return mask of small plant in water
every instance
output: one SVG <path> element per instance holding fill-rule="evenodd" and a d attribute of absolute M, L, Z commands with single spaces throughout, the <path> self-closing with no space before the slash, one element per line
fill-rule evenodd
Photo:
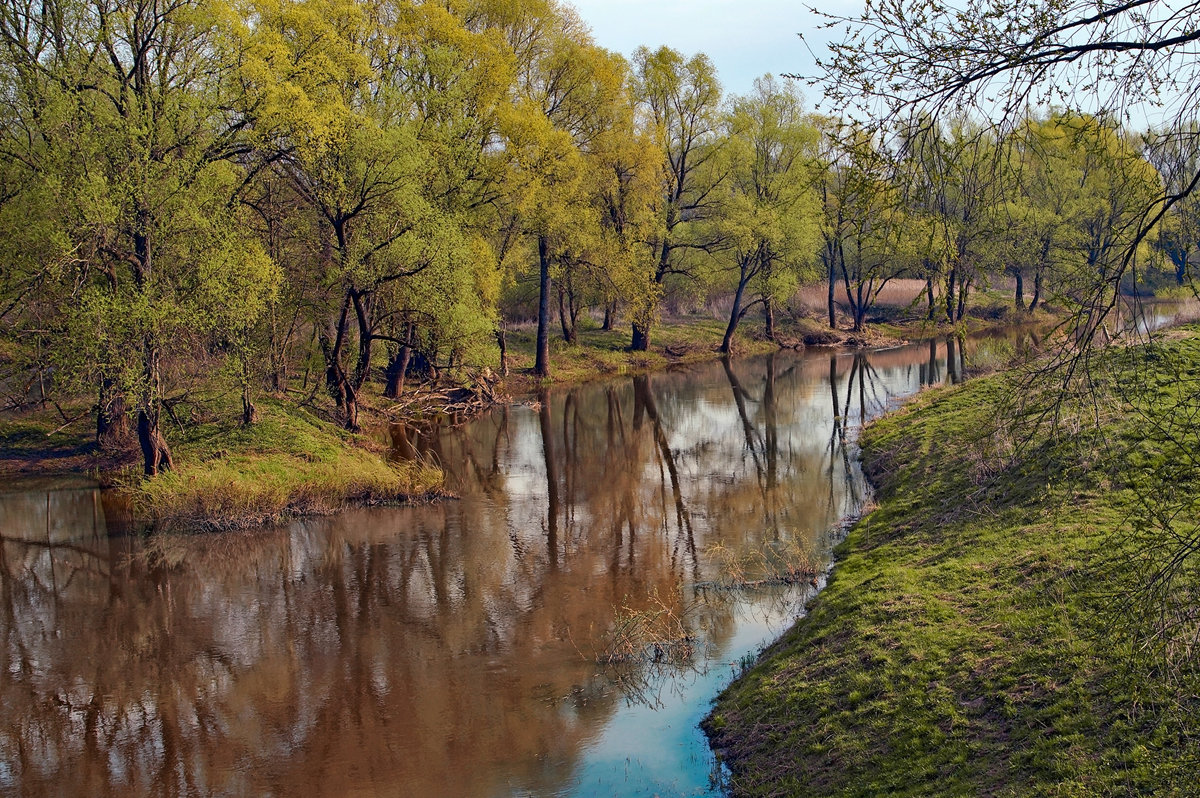
<path fill-rule="evenodd" d="M 760 548 L 748 551 L 737 551 L 718 543 L 706 549 L 706 558 L 717 565 L 718 575 L 714 580 L 701 584 L 707 588 L 734 589 L 759 587 L 770 585 L 787 585 L 808 584 L 815 587 L 822 569 L 815 557 L 798 541 L 793 539 L 765 544 Z"/>
<path fill-rule="evenodd" d="M 693 661 L 696 651 L 697 638 L 688 626 L 685 619 L 687 612 L 683 604 L 680 588 L 677 584 L 665 602 L 656 589 L 649 596 L 646 606 L 640 608 L 630 607 L 628 602 L 616 611 L 613 628 L 605 637 L 605 645 L 596 658 L 598 663 L 604 665 L 642 664 L 685 665 Z"/>

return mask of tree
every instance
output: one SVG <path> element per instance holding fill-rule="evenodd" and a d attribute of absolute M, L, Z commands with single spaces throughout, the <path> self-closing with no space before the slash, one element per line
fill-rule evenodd
<path fill-rule="evenodd" d="M 565 338 L 574 338 L 574 320 L 578 313 L 571 271 L 598 232 L 599 220 L 587 194 L 584 156 L 611 125 L 615 111 L 624 98 L 625 66 L 623 60 L 596 47 L 575 10 L 536 0 L 493 7 L 491 22 L 512 46 L 518 67 L 514 88 L 514 110 L 504 131 L 511 166 L 506 206 L 501 226 L 509 240 L 528 241 L 538 269 L 538 325 L 534 373 L 544 377 L 550 374 L 549 343 L 555 275 L 559 277 L 560 318 Z"/>
<path fill-rule="evenodd" d="M 56 301 L 70 303 L 69 311 L 56 316 L 54 357 L 65 380 L 100 387 L 98 433 L 128 404 L 134 416 L 147 477 L 172 466 L 172 456 L 160 422 L 164 396 L 163 362 L 183 354 L 199 333 L 211 333 L 225 323 L 239 329 L 252 322 L 278 281 L 277 271 L 256 243 L 243 233 L 234 205 L 245 179 L 246 119 L 254 110 L 246 104 L 237 75 L 236 41 L 225 4 L 178 1 L 162 4 L 76 3 L 46 5 L 7 4 L 0 15 L 0 36 L 5 62 L 23 93 L 7 95 L 7 140 L 24 139 L 30 189 L 53 208 L 40 217 L 59 227 L 49 240 L 67 257 L 44 262 L 58 267 Z"/>
<path fill-rule="evenodd" d="M 693 277 L 686 255 L 714 250 L 721 241 L 712 235 L 714 227 L 704 225 L 714 213 L 718 199 L 717 189 L 724 177 L 717 160 L 720 145 L 719 114 L 721 88 L 710 60 L 703 53 L 686 60 L 682 54 L 665 46 L 653 51 L 641 46 L 634 54 L 634 96 L 645 113 L 645 124 L 652 129 L 667 167 L 663 184 L 659 228 L 649 243 L 655 260 L 641 305 L 633 309 L 631 350 L 646 351 L 664 284 L 671 276 Z"/>
<path fill-rule="evenodd" d="M 963 319 L 970 290 L 991 264 L 1000 232 L 995 210 L 1005 171 L 997 160 L 999 154 L 989 129 L 957 117 L 943 122 L 923 118 L 902 131 L 898 183 L 909 199 L 909 206 L 928 234 L 918 245 L 921 264 L 919 271 L 926 281 L 926 290 L 929 300 L 928 319 L 934 319 L 933 286 L 940 281 L 945 320 L 953 324 Z"/>
<path fill-rule="evenodd" d="M 487 291 L 487 251 L 465 227 L 462 195 L 474 196 L 508 87 L 509 57 L 493 36 L 469 32 L 448 10 L 432 4 L 349 3 L 338 0 L 304 0 L 260 8 L 247 74 L 258 78 L 264 113 L 260 125 L 278 154 L 272 160 L 314 215 L 323 231 L 317 255 L 323 262 L 321 280 L 326 289 L 325 312 L 318 329 L 327 386 L 346 428 L 358 429 L 358 394 L 371 372 L 375 342 L 392 341 L 402 353 L 414 343 L 414 297 L 430 300 L 421 319 L 431 328 L 471 315 L 457 312 L 462 301 L 487 316 L 473 295 Z"/>
<path fill-rule="evenodd" d="M 928 237 L 907 213 L 895 176 L 892 159 L 880 149 L 872 134 L 858 126 L 827 125 L 821 169 L 817 185 L 821 200 L 820 257 L 828 283 L 830 326 L 835 329 L 834 294 L 839 281 L 844 291 L 851 314 L 854 332 L 863 330 L 868 312 L 888 283 L 912 268 L 919 255 L 921 239 Z"/>
<path fill-rule="evenodd" d="M 1102 6 L 1082 0 L 1034 0 L 1016 5 L 988 0 L 971 0 L 964 6 L 936 0 L 899 4 L 869 0 L 860 18 L 824 14 L 828 26 L 846 29 L 845 39 L 831 46 L 831 57 L 818 62 L 819 75 L 813 80 L 824 88 L 829 103 L 886 124 L 902 120 L 935 119 L 949 110 L 975 109 L 1004 132 L 1021 126 L 1028 106 L 1056 106 L 1126 121 L 1151 113 L 1160 118 L 1175 118 L 1166 128 L 1180 131 L 1194 115 L 1189 88 L 1200 78 L 1200 66 L 1190 46 L 1200 38 L 1200 8 L 1192 4 L 1170 7 L 1144 0 Z M 1093 283 L 1087 314 L 1077 317 L 1080 343 L 1090 342 L 1100 321 L 1117 301 L 1112 291 L 1137 258 L 1137 246 L 1173 207 L 1200 185 L 1200 169 L 1172 181 L 1171 191 L 1160 194 L 1144 209 L 1131 242 L 1113 266 L 1118 272 Z"/>
<path fill-rule="evenodd" d="M 1046 281 L 1058 263 L 1073 244 L 1075 233 L 1070 216 L 1082 177 L 1071 166 L 1070 143 L 1052 118 L 1044 120 L 1028 119 L 1004 141 L 1005 165 L 1013 178 L 1008 181 L 1002 216 L 1008 223 L 1008 236 L 1012 243 L 1004 267 L 1015 279 L 1014 304 L 1018 310 L 1034 310 L 1043 298 Z M 1031 269 L 1033 280 L 1033 294 L 1027 307 L 1024 302 L 1025 276 Z"/>
<path fill-rule="evenodd" d="M 734 299 L 720 351 L 728 354 L 736 328 L 750 309 L 761 303 L 767 323 L 767 336 L 773 338 L 773 303 L 795 290 L 798 279 L 811 264 L 819 233 L 815 221 L 820 209 L 811 183 L 818 132 L 804 114 L 800 98 L 790 84 L 781 84 L 769 75 L 756 80 L 753 94 L 735 99 L 727 121 L 728 139 L 725 156 L 730 159 L 727 208 L 716 224 L 721 227 L 729 249 L 735 271 Z M 757 283 L 757 298 L 747 303 L 743 297 L 752 283 Z"/>
<path fill-rule="evenodd" d="M 1194 120 L 1179 126 L 1146 133 L 1143 146 L 1145 155 L 1161 176 L 1168 196 L 1183 195 L 1193 176 L 1200 172 L 1200 125 Z M 1200 248 L 1200 198 L 1190 191 L 1173 206 L 1170 212 L 1163 220 L 1156 243 L 1174 267 L 1177 284 L 1184 285 L 1191 278 L 1190 267 Z"/>

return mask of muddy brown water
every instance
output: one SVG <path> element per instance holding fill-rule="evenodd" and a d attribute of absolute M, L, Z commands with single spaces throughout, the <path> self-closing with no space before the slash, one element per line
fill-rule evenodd
<path fill-rule="evenodd" d="M 716 694 L 756 652 L 791 624 L 824 576 L 790 585 L 731 591 L 712 587 L 732 575 L 762 579 L 774 554 L 826 568 L 839 519 L 856 512 L 867 495 L 853 443 L 857 425 L 926 385 L 959 377 L 967 360 L 1013 342 L 941 340 L 870 353 L 791 352 L 557 391 L 429 438 L 394 428 L 394 457 L 432 457 L 446 468 L 460 499 L 422 507 L 363 509 L 238 535 L 149 536 L 122 533 L 105 494 L 83 480 L 0 485 L 0 795 L 540 796 L 720 795 L 721 770 L 697 726 Z M 688 635 L 692 656 L 677 662 L 627 630 L 652 618 Z M 618 666 L 599 662 L 616 651 L 635 660 Z"/>

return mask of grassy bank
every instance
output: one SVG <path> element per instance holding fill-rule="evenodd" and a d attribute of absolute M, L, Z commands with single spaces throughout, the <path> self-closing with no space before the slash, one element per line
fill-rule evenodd
<path fill-rule="evenodd" d="M 86 426 L 92 417 L 84 412 L 82 421 L 55 431 L 55 419 L 43 411 L 4 421 L 0 459 L 9 474 L 93 473 L 115 483 L 129 499 L 134 518 L 162 528 L 204 530 L 252 527 L 291 516 L 325 514 L 348 506 L 417 500 L 438 494 L 443 474 L 433 465 L 415 462 L 388 463 L 382 446 L 347 432 L 291 402 L 263 397 L 258 401 L 259 421 L 247 428 L 237 423 L 236 408 L 207 408 L 194 423 L 170 431 L 175 469 L 143 481 L 134 441 L 117 453 L 97 451 Z"/>
<path fill-rule="evenodd" d="M 579 324 L 576 344 L 566 343 L 556 325 L 550 338 L 552 384 L 577 384 L 613 376 L 659 370 L 672 365 L 714 359 L 725 330 L 725 321 L 703 316 L 664 321 L 654 327 L 649 350 L 641 352 L 629 351 L 630 331 L 625 323 L 611 330 L 604 330 L 590 322 Z M 522 325 L 509 330 L 506 336 L 509 353 L 510 376 L 504 383 L 509 392 L 516 395 L 536 390 L 543 382 L 531 375 L 536 353 L 536 325 Z M 748 325 L 735 336 L 734 351 L 742 355 L 764 354 L 778 349 L 778 344 L 754 337 Z"/>
<path fill-rule="evenodd" d="M 515 327 L 507 332 L 510 376 L 503 382 L 511 395 L 527 394 L 546 384 L 563 385 L 578 384 L 614 376 L 661 370 L 672 366 L 717 359 L 727 322 L 722 319 L 702 315 L 664 320 L 653 328 L 649 350 L 641 352 L 628 351 L 630 332 L 626 324 L 614 330 L 604 330 L 593 324 L 580 325 L 575 344 L 566 343 L 555 326 L 551 339 L 551 378 L 544 381 L 530 375 L 535 361 L 536 329 L 532 324 Z M 862 332 L 854 332 L 846 325 L 837 330 L 830 330 L 825 322 L 816 318 L 786 318 L 781 313 L 775 342 L 765 338 L 760 323 L 743 323 L 735 334 L 731 348 L 735 356 L 767 355 L 783 346 L 833 346 L 872 347 L 894 345 L 910 338 L 928 337 L 946 333 L 948 327 L 922 321 L 886 321 L 870 324 Z M 972 330 L 999 323 L 973 321 Z"/>
<path fill-rule="evenodd" d="M 426 497 L 441 487 L 442 474 L 435 466 L 419 463 L 388 463 L 378 447 L 369 448 L 365 441 L 290 403 L 268 399 L 259 402 L 259 421 L 247 428 L 230 421 L 214 421 L 190 427 L 173 443 L 176 468 L 152 480 L 126 480 L 136 516 L 162 525 L 192 529 L 223 529 L 256 526 L 288 516 L 324 514 L 352 504 L 388 503 Z"/>
<path fill-rule="evenodd" d="M 1196 657 L 1200 483 L 1194 453 L 1200 446 L 1200 338 L 1194 330 L 1172 334 L 1159 345 L 1109 353 L 1097 365 L 1097 389 L 1072 391 L 1057 425 L 1038 424 L 1032 410 L 1048 407 L 1016 375 L 1000 375 L 929 393 L 868 429 L 863 436 L 864 462 L 878 489 L 878 508 L 857 525 L 840 548 L 833 578 L 802 620 L 719 699 L 705 727 L 733 769 L 736 795 L 1195 795 L 1200 709 Z M 995 420 L 1019 418 L 1015 397 L 1032 398 L 1023 422 L 1001 428 Z"/>

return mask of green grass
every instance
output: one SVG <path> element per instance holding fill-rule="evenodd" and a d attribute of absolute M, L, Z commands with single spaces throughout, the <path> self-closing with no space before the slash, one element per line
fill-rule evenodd
<path fill-rule="evenodd" d="M 47 415 L 37 417 L 10 418 L 0 422 L 0 456 L 9 457 L 28 457 L 60 455 L 64 452 L 73 452 L 88 445 L 89 439 L 77 430 L 61 430 L 62 421 Z"/>
<path fill-rule="evenodd" d="M 838 550 L 834 576 L 803 619 L 719 699 L 705 727 L 734 770 L 736 795 L 1194 795 L 1199 742 L 1194 738 L 1199 710 L 1196 669 L 1179 648 L 1151 643 L 1191 632 L 1154 625 L 1164 603 L 1144 593 L 1150 572 L 1167 561 L 1173 534 L 1186 539 L 1200 514 L 1200 467 L 1182 465 L 1200 444 L 1194 420 L 1200 416 L 1200 342 L 1192 332 L 1154 347 L 1108 354 L 1099 368 L 1099 393 L 1082 394 L 1056 427 L 1042 426 L 1019 447 L 1012 431 L 1029 433 L 1034 427 L 997 425 L 995 418 L 1015 418 L 1016 376 L 998 375 L 926 394 L 907 408 L 874 424 L 863 437 L 865 463 L 878 489 L 878 508 L 858 524 Z M 1200 578 L 1193 563 L 1178 571 L 1174 596 L 1194 610 Z"/>
<path fill-rule="evenodd" d="M 551 355 L 551 377 L 546 383 L 577 384 L 611 376 L 660 370 L 670 365 L 714 359 L 723 337 L 726 321 L 699 316 L 659 323 L 652 329 L 650 350 L 643 352 L 629 352 L 630 332 L 627 324 L 608 331 L 580 323 L 577 343 L 572 345 L 564 342 L 557 326 L 553 329 L 550 341 Z M 518 389 L 539 387 L 531 376 L 524 385 L 521 374 L 532 370 L 535 361 L 536 329 L 522 328 L 509 331 L 507 338 L 512 378 L 508 381 Z M 761 325 L 745 324 L 735 335 L 734 353 L 744 355 L 763 354 L 777 349 L 777 344 L 752 337 Z"/>
<path fill-rule="evenodd" d="M 291 404 L 265 398 L 259 402 L 260 421 L 246 428 L 234 422 L 235 413 L 222 414 L 230 420 L 198 424 L 171 441 L 176 468 L 151 480 L 129 479 L 125 488 L 133 497 L 135 516 L 163 526 L 191 529 L 222 529 L 255 526 L 288 516 L 330 513 L 352 503 L 382 503 L 403 501 L 436 492 L 441 486 L 442 474 L 434 465 L 419 463 L 388 463 L 379 452 L 364 448 L 361 440 Z"/>

